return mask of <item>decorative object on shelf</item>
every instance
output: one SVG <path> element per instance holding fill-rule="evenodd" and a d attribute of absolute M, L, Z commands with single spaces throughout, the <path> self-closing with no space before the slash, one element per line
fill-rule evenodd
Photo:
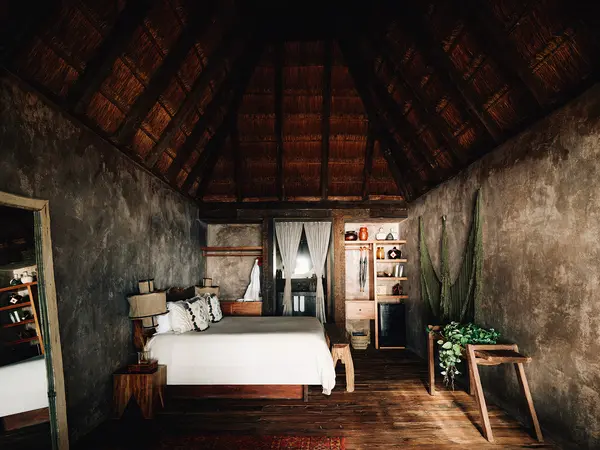
<path fill-rule="evenodd" d="M 21 278 L 20 279 L 22 284 L 30 283 L 34 281 L 34 277 L 27 272 L 29 271 L 25 271 L 21 276 Z"/>
<path fill-rule="evenodd" d="M 363 331 L 353 331 L 351 334 L 351 344 L 353 349 L 358 350 L 364 350 L 368 347 L 370 340 L 370 333 L 368 329 Z"/>
<path fill-rule="evenodd" d="M 389 230 L 391 231 L 387 234 L 385 239 L 388 240 L 395 240 L 395 237 L 392 229 Z"/>
<path fill-rule="evenodd" d="M 377 247 L 376 256 L 376 257 L 378 260 L 382 260 L 385 259 L 385 254 L 384 247 Z"/>
<path fill-rule="evenodd" d="M 392 288 L 392 295 L 397 296 L 403 295 L 403 287 L 401 283 L 396 283 Z"/>
<path fill-rule="evenodd" d="M 203 278 L 203 286 L 206 287 L 212 287 L 212 278 Z"/>
<path fill-rule="evenodd" d="M 360 250 L 359 273 L 359 281 L 360 293 L 364 292 L 364 289 L 366 284 L 368 265 L 368 247 L 361 247 Z"/>
<path fill-rule="evenodd" d="M 15 276 L 15 278 L 11 279 L 9 283 L 11 287 L 12 286 L 15 286 L 21 284 L 22 284 L 21 280 Z"/>
<path fill-rule="evenodd" d="M 24 301 L 22 296 L 16 293 L 11 293 L 9 299 L 9 304 L 11 305 L 15 305 Z"/>
<path fill-rule="evenodd" d="M 376 235 L 376 240 L 385 240 L 386 238 L 386 234 L 384 231 L 383 227 L 380 227 L 378 232 Z"/>
<path fill-rule="evenodd" d="M 154 292 L 154 279 L 150 279 L 148 280 L 149 286 L 149 290 L 150 292 Z"/>
<path fill-rule="evenodd" d="M 391 259 L 400 259 L 402 254 L 400 250 L 398 250 L 395 246 L 390 250 L 388 252 L 388 258 Z"/>
<path fill-rule="evenodd" d="M 359 232 L 359 240 L 364 241 L 365 241 L 368 239 L 369 233 L 368 235 L 368 230 L 366 226 L 362 226 L 364 227 L 360 227 Z"/>
<path fill-rule="evenodd" d="M 133 320 L 140 319 L 142 320 L 142 326 L 145 328 L 152 328 L 157 326 L 155 316 L 161 315 L 167 313 L 166 300 L 166 292 L 155 292 L 128 296 L 128 300 L 130 305 L 129 318 Z"/>
<path fill-rule="evenodd" d="M 404 265 L 400 264 L 396 264 L 394 268 L 394 277 L 402 277 L 403 275 Z"/>
<path fill-rule="evenodd" d="M 356 231 L 346 231 L 345 234 L 345 241 L 354 241 L 358 240 L 358 233 L 357 235 Z"/>

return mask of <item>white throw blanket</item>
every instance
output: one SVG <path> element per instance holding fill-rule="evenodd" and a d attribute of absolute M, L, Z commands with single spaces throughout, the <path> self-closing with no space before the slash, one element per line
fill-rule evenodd
<path fill-rule="evenodd" d="M 335 372 L 331 356 L 324 337 L 323 327 L 315 317 L 225 317 L 219 322 L 210 324 L 210 328 L 202 332 L 191 332 L 180 334 L 168 333 L 156 335 L 149 340 L 147 348 L 160 364 L 167 364 L 167 385 L 263 385 L 274 384 L 297 385 L 322 385 L 324 394 L 329 395 L 335 384 Z"/>

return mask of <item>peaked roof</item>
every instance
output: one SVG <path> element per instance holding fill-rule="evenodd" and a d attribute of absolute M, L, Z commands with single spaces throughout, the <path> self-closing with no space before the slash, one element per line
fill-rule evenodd
<path fill-rule="evenodd" d="M 598 6 L 558 0 L 435 0 L 404 2 L 316 2 L 311 0 L 285 5 L 273 0 L 235 1 L 155 0 L 110 1 L 79 0 L 66 2 L 45 2 L 33 11 L 24 3 L 12 7 L 5 19 L 1 51 L 3 65 L 182 193 L 203 202 L 234 202 L 239 203 L 283 201 L 325 202 L 338 201 L 368 202 L 413 200 L 576 95 L 598 79 Z"/>

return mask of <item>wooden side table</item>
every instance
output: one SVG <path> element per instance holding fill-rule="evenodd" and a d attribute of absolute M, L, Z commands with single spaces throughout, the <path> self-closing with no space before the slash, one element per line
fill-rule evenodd
<path fill-rule="evenodd" d="M 124 411 L 132 396 L 140 407 L 142 415 L 145 419 L 150 419 L 154 417 L 155 407 L 159 400 L 162 407 L 164 408 L 164 393 L 167 377 L 167 369 L 166 365 L 159 365 L 157 370 L 152 373 L 128 373 L 126 368 L 118 371 L 113 374 L 113 399 L 115 414 L 115 418 L 120 418 Z"/>

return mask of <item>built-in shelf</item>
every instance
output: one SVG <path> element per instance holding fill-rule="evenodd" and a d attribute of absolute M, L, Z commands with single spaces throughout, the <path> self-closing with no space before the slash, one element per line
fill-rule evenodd
<path fill-rule="evenodd" d="M 384 263 L 406 263 L 409 261 L 406 259 L 386 259 L 384 260 L 376 260 L 377 264 Z"/>
<path fill-rule="evenodd" d="M 383 300 L 389 300 L 404 299 L 408 299 L 408 295 L 393 295 L 389 296 L 385 295 L 380 295 L 379 294 L 378 299 Z"/>
<path fill-rule="evenodd" d="M 373 301 L 371 302 L 375 301 L 374 299 L 370 298 L 346 298 L 346 301 Z"/>
<path fill-rule="evenodd" d="M 356 241 L 345 241 L 346 246 L 347 245 L 368 245 L 372 244 L 381 245 L 401 245 L 406 244 L 407 240 L 382 240 L 378 241 L 370 240 L 363 241 L 359 240 L 354 240 Z"/>
<path fill-rule="evenodd" d="M 378 275 L 377 279 L 378 281 L 382 280 L 397 281 L 406 281 L 409 279 L 406 277 L 379 277 Z"/>
<path fill-rule="evenodd" d="M 33 336 L 33 337 L 22 339 L 17 340 L 9 342 L 6 342 L 5 345 L 9 346 L 16 345 L 20 344 L 34 341 L 39 340 L 39 337 L 37 336 Z"/>
<path fill-rule="evenodd" d="M 24 307 L 31 306 L 31 302 L 23 302 L 25 303 L 20 303 L 3 307 L 0 308 L 0 311 L 4 311 L 21 308 Z"/>
<path fill-rule="evenodd" d="M 10 286 L 8 287 L 0 288 L 0 293 L 5 292 L 19 290 L 26 289 L 28 286 L 37 285 L 37 281 L 35 281 L 30 283 L 26 283 Z"/>
<path fill-rule="evenodd" d="M 6 324 L 1 327 L 5 328 L 9 328 L 27 324 L 31 323 L 35 323 L 35 320 L 33 319 L 30 319 L 26 320 L 14 323 Z"/>

